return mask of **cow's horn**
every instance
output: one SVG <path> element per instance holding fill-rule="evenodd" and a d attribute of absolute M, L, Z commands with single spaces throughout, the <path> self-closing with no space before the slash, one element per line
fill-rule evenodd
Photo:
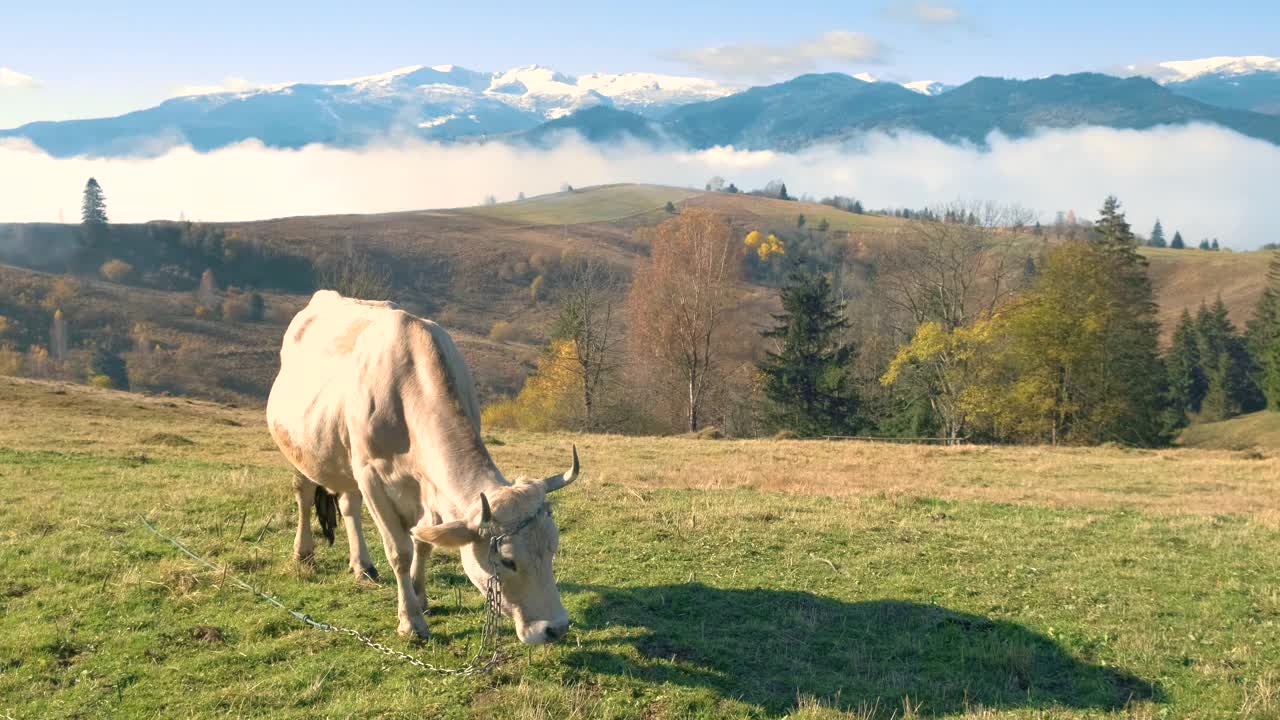
<path fill-rule="evenodd" d="M 485 494 L 483 491 L 480 495 L 482 510 L 482 517 L 481 521 L 483 525 L 492 522 L 492 514 L 490 505 Z"/>
<path fill-rule="evenodd" d="M 572 467 L 565 473 L 559 474 L 551 476 L 543 480 L 545 491 L 549 493 L 560 489 L 576 480 L 580 474 L 580 469 L 579 460 L 575 445 L 572 450 Z"/>

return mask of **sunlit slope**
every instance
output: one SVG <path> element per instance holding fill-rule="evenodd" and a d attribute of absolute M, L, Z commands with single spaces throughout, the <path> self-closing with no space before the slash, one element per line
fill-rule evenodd
<path fill-rule="evenodd" d="M 462 212 L 528 225 L 552 225 L 611 222 L 663 209 L 668 201 L 676 205 L 700 193 L 696 191 L 670 187 L 647 185 L 620 184 L 598 186 L 534 197 L 526 200 L 467 208 Z"/>
<path fill-rule="evenodd" d="M 1239 449 L 1257 448 L 1265 452 L 1272 451 L 1280 447 L 1280 412 L 1261 411 L 1218 422 L 1192 425 L 1185 430 L 1179 440 L 1183 446 L 1207 449 Z"/>
<path fill-rule="evenodd" d="M 1159 317 L 1167 340 L 1184 307 L 1194 315 L 1201 301 L 1213 303 L 1220 295 L 1228 307 L 1231 319 L 1241 330 L 1250 317 L 1265 285 L 1265 279 L 1271 251 L 1234 252 L 1187 249 L 1179 250 L 1142 248 L 1150 262 L 1149 271 L 1159 305 Z"/>

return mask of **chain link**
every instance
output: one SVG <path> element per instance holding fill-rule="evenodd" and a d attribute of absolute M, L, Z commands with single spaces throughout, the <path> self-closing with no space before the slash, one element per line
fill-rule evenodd
<path fill-rule="evenodd" d="M 136 516 L 150 532 L 171 544 L 192 559 L 213 571 L 222 573 L 226 580 L 243 589 L 254 594 L 269 604 L 289 614 L 306 625 L 325 632 L 349 635 L 375 651 L 427 671 L 452 676 L 469 676 L 488 672 L 501 663 L 502 657 L 497 641 L 501 618 L 502 596 L 497 570 L 497 553 L 493 551 L 494 547 L 505 535 L 493 538 L 490 542 L 490 574 L 485 587 L 485 614 L 480 640 L 475 653 L 464 666 L 455 668 L 439 666 L 388 646 L 355 629 L 331 624 L 314 619 L 307 614 L 288 607 L 274 597 L 220 568 L 196 553 L 175 538 L 163 534 L 142 515 Z M 492 646 L 492 651 L 484 658 L 486 646 Z"/>

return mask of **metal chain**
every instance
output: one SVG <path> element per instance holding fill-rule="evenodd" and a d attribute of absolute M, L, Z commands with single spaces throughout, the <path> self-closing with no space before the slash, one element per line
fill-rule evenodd
<path fill-rule="evenodd" d="M 307 625 L 321 631 L 349 635 L 374 650 L 419 668 L 441 674 L 453 676 L 469 676 L 487 672 L 500 664 L 502 658 L 497 639 L 501 616 L 502 595 L 496 567 L 497 559 L 496 553 L 490 552 L 491 573 L 485 588 L 485 614 L 480 640 L 475 653 L 466 664 L 458 668 L 442 667 L 390 647 L 355 629 L 334 625 L 314 619 L 307 614 L 287 607 L 273 596 L 228 573 L 225 567 L 220 568 L 197 554 L 175 538 L 163 534 L 139 513 L 138 518 L 150 532 L 171 544 L 189 557 L 211 570 L 223 573 L 224 578 L 237 586 L 254 594 L 271 605 L 287 613 Z M 487 644 L 492 646 L 492 652 L 482 659 Z"/>

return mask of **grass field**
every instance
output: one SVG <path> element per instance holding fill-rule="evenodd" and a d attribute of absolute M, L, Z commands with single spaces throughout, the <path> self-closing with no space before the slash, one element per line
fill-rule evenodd
<path fill-rule="evenodd" d="M 466 208 L 464 212 L 520 224 L 543 225 L 581 224 L 615 221 L 655 211 L 661 211 L 667 202 L 678 203 L 700 193 L 690 190 L 660 186 L 628 184 L 597 186 L 581 190 L 549 194 L 520 201 Z"/>
<path fill-rule="evenodd" d="M 228 569 L 320 619 L 354 627 L 436 662 L 458 663 L 479 632 L 480 600 L 449 556 L 438 556 L 429 579 L 433 640 L 416 648 L 394 635 L 394 586 L 350 581 L 343 547 L 320 547 L 314 570 L 291 562 L 293 503 L 286 471 L 255 410 L 0 378 L 0 677 L 0 717 L 496 717 L 500 718 L 867 717 L 1280 717 L 1280 459 L 1230 451 L 935 448 L 791 441 L 730 441 L 574 436 L 498 435 L 489 445 L 508 474 L 543 474 L 562 465 L 569 443 L 577 442 L 587 475 L 557 499 L 563 538 L 556 571 L 575 627 L 564 644 L 529 651 L 503 629 L 508 658 L 492 675 L 462 680 L 427 676 L 341 637 L 310 630 L 182 556 L 142 528 L 139 513 Z M 386 569 L 375 533 L 368 529 L 376 564 Z"/>
<path fill-rule="evenodd" d="M 1280 447 L 1280 413 L 1261 411 L 1218 422 L 1195 424 L 1183 431 L 1180 441 L 1183 446 L 1212 449 L 1245 450 L 1252 448 L 1273 448 Z"/>

